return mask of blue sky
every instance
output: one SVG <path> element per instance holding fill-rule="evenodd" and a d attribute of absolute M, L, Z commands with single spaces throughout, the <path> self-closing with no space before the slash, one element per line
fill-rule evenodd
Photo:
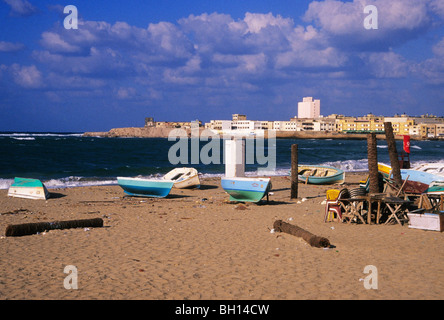
<path fill-rule="evenodd" d="M 321 100 L 321 115 L 340 114 L 358 116 L 370 113 L 388 116 L 405 113 L 411 115 L 431 114 L 444 117 L 444 0 L 267 1 L 263 0 L 233 1 L 222 0 L 142 1 L 89 0 L 64 2 L 56 1 L 0 0 L 0 131 L 105 131 L 116 127 L 143 126 L 145 117 L 153 117 L 158 121 L 177 121 L 230 119 L 232 113 L 242 113 L 252 120 L 287 120 L 297 115 L 297 102 L 307 95 Z M 64 29 L 64 20 L 69 15 L 63 13 L 66 5 L 74 5 L 79 13 L 78 29 Z M 366 29 L 363 22 L 369 14 L 364 13 L 364 7 L 374 5 L 377 9 L 378 29 Z"/>

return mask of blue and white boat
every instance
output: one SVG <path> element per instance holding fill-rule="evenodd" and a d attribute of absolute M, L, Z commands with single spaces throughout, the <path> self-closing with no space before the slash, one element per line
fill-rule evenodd
<path fill-rule="evenodd" d="M 150 197 L 164 198 L 169 194 L 174 184 L 174 181 L 170 180 L 147 179 L 141 178 L 117 177 L 118 185 L 123 189 L 125 193 L 131 196 Z"/>
<path fill-rule="evenodd" d="M 298 165 L 298 180 L 305 183 L 314 184 L 341 184 L 345 182 L 345 173 L 343 170 L 336 168 L 327 166 L 309 165 Z"/>
<path fill-rule="evenodd" d="M 271 189 L 271 183 L 270 178 L 258 178 L 236 177 L 228 178 L 226 177 L 221 179 L 221 184 L 223 189 L 228 193 L 230 197 L 230 201 L 249 202 L 259 202 Z"/>

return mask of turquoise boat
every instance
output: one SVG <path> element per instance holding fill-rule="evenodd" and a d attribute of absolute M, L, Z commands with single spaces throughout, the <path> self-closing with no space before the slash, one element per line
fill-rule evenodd
<path fill-rule="evenodd" d="M 345 173 L 343 170 L 336 168 L 327 166 L 305 165 L 298 165 L 298 180 L 310 184 L 341 184 L 345 182 Z"/>
<path fill-rule="evenodd" d="M 222 178 L 221 181 L 222 188 L 228 193 L 230 197 L 230 201 L 249 202 L 259 202 L 271 189 L 271 185 L 270 178 L 258 178 L 236 177 L 231 178 Z"/>
<path fill-rule="evenodd" d="M 13 182 L 8 191 L 8 196 L 15 197 L 30 199 L 41 199 L 45 200 L 49 198 L 50 194 L 43 183 L 40 180 L 36 179 L 25 178 L 15 177 Z"/>
<path fill-rule="evenodd" d="M 429 186 L 427 190 L 427 194 L 444 194 L 444 181 L 433 181 Z"/>
<path fill-rule="evenodd" d="M 125 193 L 131 196 L 150 197 L 163 198 L 167 196 L 170 192 L 174 184 L 174 181 L 168 180 L 147 179 L 139 178 L 117 177 L 118 185 L 123 189 Z"/>

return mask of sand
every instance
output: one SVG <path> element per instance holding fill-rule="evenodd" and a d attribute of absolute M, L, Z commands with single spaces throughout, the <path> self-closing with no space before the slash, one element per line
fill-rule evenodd
<path fill-rule="evenodd" d="M 220 300 L 295 300 L 318 299 L 376 300 L 395 299 L 441 299 L 444 295 L 444 233 L 414 229 L 399 225 L 370 225 L 323 222 L 325 190 L 339 186 L 318 186 L 299 184 L 299 200 L 290 200 L 290 182 L 288 177 L 272 177 L 273 191 L 269 203 L 243 205 L 229 202 L 218 178 L 205 179 L 200 190 L 173 190 L 168 198 L 161 199 L 125 197 L 120 186 L 103 186 L 51 189 L 52 198 L 46 200 L 31 200 L 7 197 L 7 190 L 0 190 L 0 296 L 1 300 L 40 299 L 49 300 L 79 299 Z M 6 225 L 59 220 L 90 219 L 103 218 L 105 227 L 97 228 L 54 230 L 24 237 L 4 237 Z M 270 232 L 277 218 L 294 224 L 316 235 L 328 238 L 333 247 L 327 249 L 310 247 L 303 239 L 288 234 Z M 74 273 L 64 273 L 65 266 L 74 266 L 77 271 L 77 289 L 65 289 L 65 279 Z M 357 185 L 363 175 L 347 174 L 347 186 Z M 375 266 L 370 273 L 364 273 L 365 266 Z M 377 282 L 370 282 L 369 277 L 375 276 L 377 270 Z"/>

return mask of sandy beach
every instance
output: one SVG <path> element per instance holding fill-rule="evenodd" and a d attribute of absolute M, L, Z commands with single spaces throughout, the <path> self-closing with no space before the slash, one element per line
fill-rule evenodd
<path fill-rule="evenodd" d="M 272 177 L 273 188 L 269 203 L 255 204 L 230 203 L 226 194 L 220 185 L 220 178 L 203 179 L 201 189 L 189 190 L 173 189 L 169 197 L 162 199 L 126 197 L 119 186 L 101 186 L 58 189 L 50 189 L 52 198 L 45 200 L 31 200 L 7 197 L 7 190 L 0 190 L 0 300 L 41 299 L 83 299 L 216 300 L 243 300 L 368 299 L 375 300 L 398 299 L 441 299 L 444 295 L 444 233 L 411 229 L 406 225 L 370 225 L 323 222 L 326 190 L 340 186 L 321 186 L 298 184 L 299 200 L 290 200 L 290 181 L 288 177 Z M 103 218 L 105 227 L 57 230 L 21 237 L 5 237 L 5 228 L 11 224 L 92 218 Z M 284 233 L 271 233 L 274 221 L 279 219 L 294 224 L 314 234 L 328 238 L 333 247 L 327 249 L 310 247 L 303 239 Z M 78 289 L 66 289 L 64 268 L 69 265 L 77 267 Z M 378 289 L 366 289 L 364 268 L 369 265 L 377 268 Z M 347 186 L 356 186 L 365 174 L 347 174 Z"/>

